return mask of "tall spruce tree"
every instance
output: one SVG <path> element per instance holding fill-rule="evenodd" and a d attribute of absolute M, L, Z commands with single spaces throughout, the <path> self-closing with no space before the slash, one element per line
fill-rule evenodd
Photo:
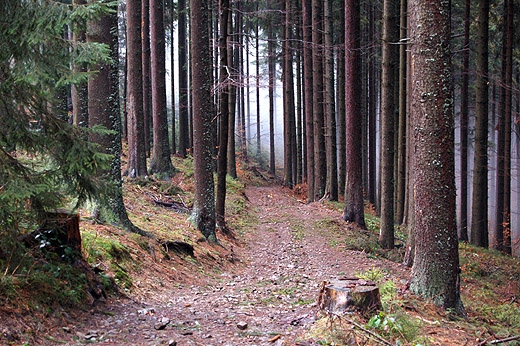
<path fill-rule="evenodd" d="M 14 261 L 18 234 L 22 231 L 19 227 L 22 221 L 26 226 L 39 221 L 40 216 L 59 207 L 68 206 L 72 199 L 78 206 L 88 198 L 96 196 L 104 189 L 103 181 L 97 178 L 102 170 L 109 168 L 110 156 L 98 152 L 96 147 L 85 141 L 90 130 L 74 126 L 61 119 L 56 111 L 55 96 L 57 88 L 86 81 L 86 74 L 70 70 L 81 51 L 90 63 L 107 57 L 106 47 L 83 44 L 79 47 L 64 39 L 62 33 L 64 26 L 74 27 L 74 21 L 82 17 L 65 5 L 55 2 L 5 0 L 0 5 L 0 211 L 0 254 L 11 253 Z M 99 12 L 107 10 L 106 5 L 100 4 L 96 7 Z M 10 242 L 9 249 L 3 246 Z"/>
<path fill-rule="evenodd" d="M 411 56 L 412 70 L 411 105 L 412 143 L 415 155 L 413 167 L 415 174 L 413 189 L 414 196 L 415 234 L 416 239 L 414 264 L 411 271 L 410 290 L 414 293 L 433 300 L 437 304 L 446 309 L 455 309 L 463 315 L 464 311 L 460 296 L 459 262 L 455 202 L 456 198 L 454 152 L 454 119 L 453 112 L 451 59 L 450 52 L 450 27 L 451 16 L 449 0 L 432 1 L 422 0 L 409 3 L 410 19 Z"/>
<path fill-rule="evenodd" d="M 191 217 L 199 231 L 210 241 L 216 241 L 215 227 L 216 223 L 215 199 L 213 175 L 212 120 L 213 115 L 211 101 L 211 60 L 209 27 L 210 1 L 206 0 L 192 0 L 190 8 L 190 26 L 192 41 L 191 50 L 192 62 L 191 66 L 193 93 L 193 143 L 195 190 L 194 208 Z"/>

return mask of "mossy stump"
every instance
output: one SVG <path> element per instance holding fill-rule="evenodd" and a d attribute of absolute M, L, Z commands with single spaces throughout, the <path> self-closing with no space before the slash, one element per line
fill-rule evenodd
<path fill-rule="evenodd" d="M 340 314 L 358 312 L 363 315 L 372 313 L 378 310 L 382 309 L 380 298 L 379 290 L 375 282 L 363 280 L 358 278 L 343 278 L 330 281 L 323 281 L 321 285 L 318 300 L 318 305 L 321 311 L 334 314 Z"/>
<path fill-rule="evenodd" d="M 88 292 L 94 300 L 106 296 L 103 285 L 95 272 L 82 256 L 82 243 L 79 225 L 80 218 L 78 214 L 69 213 L 68 211 L 59 210 L 59 211 L 45 213 L 39 227 L 31 233 L 23 235 L 21 239 L 28 248 L 37 248 L 44 253 L 52 253 L 58 255 L 55 258 L 60 261 L 72 265 L 85 274 L 88 285 Z"/>

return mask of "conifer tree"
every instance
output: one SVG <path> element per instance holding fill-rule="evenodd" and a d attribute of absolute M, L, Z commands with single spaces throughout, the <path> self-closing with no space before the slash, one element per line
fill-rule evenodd
<path fill-rule="evenodd" d="M 93 13 L 98 14 L 108 10 L 104 4 L 87 7 L 79 7 L 72 12 L 71 7 L 55 2 L 5 0 L 0 6 L 0 231 L 2 239 L 1 247 L 6 239 L 11 239 L 15 244 L 22 221 L 27 228 L 39 221 L 40 216 L 59 207 L 79 205 L 88 198 L 99 194 L 104 187 L 103 181 L 97 178 L 99 171 L 109 168 L 110 155 L 99 153 L 96 147 L 86 141 L 87 136 L 85 131 L 103 133 L 99 128 L 89 130 L 72 125 L 60 118 L 56 109 L 55 90 L 77 83 L 86 81 L 86 74 L 73 72 L 71 68 L 80 56 L 87 63 L 107 57 L 106 46 L 82 44 L 76 45 L 62 37 L 63 27 L 74 27 L 74 21 Z M 0 248 L 0 254 L 7 252 Z"/>

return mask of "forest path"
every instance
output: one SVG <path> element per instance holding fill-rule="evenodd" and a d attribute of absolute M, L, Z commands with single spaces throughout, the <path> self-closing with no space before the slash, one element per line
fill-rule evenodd
<path fill-rule="evenodd" d="M 168 287 L 154 295 L 153 301 L 136 302 L 124 299 L 103 314 L 95 313 L 95 318 L 86 319 L 77 329 L 82 343 L 91 334 L 98 344 L 107 345 L 133 344 L 138 345 L 314 345 L 312 341 L 303 341 L 305 332 L 311 327 L 317 312 L 316 301 L 320 282 L 343 275 L 349 275 L 375 267 L 387 268 L 391 275 L 402 278 L 406 275 L 402 267 L 392 262 L 368 258 L 364 253 L 346 250 L 340 245 L 345 243 L 341 230 L 348 226 L 337 212 L 329 209 L 321 203 L 303 204 L 280 186 L 249 186 L 246 191 L 255 227 L 243 236 L 243 245 L 233 250 L 238 263 L 231 271 L 209 276 L 204 285 L 180 285 L 174 288 Z"/>

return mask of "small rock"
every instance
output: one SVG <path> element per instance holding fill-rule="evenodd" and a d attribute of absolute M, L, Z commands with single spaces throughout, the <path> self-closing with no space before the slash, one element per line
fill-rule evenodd
<path fill-rule="evenodd" d="M 177 342 L 175 340 L 171 339 L 172 340 L 169 340 L 167 345 L 170 346 L 177 346 Z"/>
<path fill-rule="evenodd" d="M 65 326 L 61 328 L 63 329 L 62 330 L 67 333 L 71 333 L 71 328 L 66 326 Z"/>
<path fill-rule="evenodd" d="M 243 330 L 247 329 L 248 327 L 248 323 L 243 321 L 239 321 L 241 322 L 238 322 L 236 326 L 237 326 L 238 329 Z"/>
<path fill-rule="evenodd" d="M 166 326 L 170 323 L 170 319 L 166 317 L 164 317 L 154 325 L 154 328 L 157 330 L 162 330 L 166 328 Z"/>
<path fill-rule="evenodd" d="M 84 336 L 85 340 L 95 340 L 99 335 L 96 333 L 89 333 Z"/>

